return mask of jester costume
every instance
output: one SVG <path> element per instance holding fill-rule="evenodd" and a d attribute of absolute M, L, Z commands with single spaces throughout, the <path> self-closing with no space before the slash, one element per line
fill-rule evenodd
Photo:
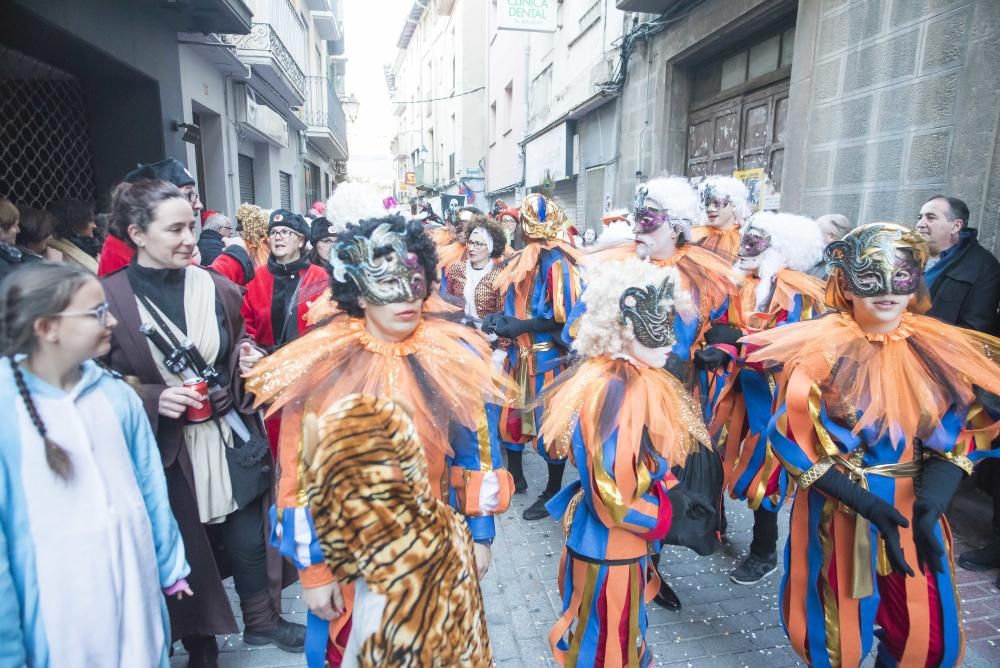
<path fill-rule="evenodd" d="M 549 465 L 549 486 L 543 496 L 549 496 L 560 488 L 564 458 L 553 458 L 547 452 L 536 426 L 541 421 L 541 407 L 518 409 L 521 400 L 526 405 L 565 368 L 564 352 L 559 342 L 559 331 L 579 298 L 582 288 L 578 264 L 580 253 L 563 240 L 568 223 L 565 214 L 560 207 L 543 195 L 531 194 L 524 198 L 518 216 L 526 246 L 510 259 L 495 284 L 505 297 L 503 314 L 486 316 L 483 325 L 484 331 L 513 339 L 503 366 L 504 373 L 515 382 L 516 389 L 503 409 L 500 422 L 500 433 L 505 446 L 519 464 L 525 443 L 534 440 L 538 451 Z M 532 514 L 536 520 L 545 516 L 543 505 L 538 503 Z"/>
<path fill-rule="evenodd" d="M 586 349 L 574 344 L 582 355 L 594 354 L 565 373 L 543 392 L 544 421 L 540 431 L 553 459 L 568 454 L 580 472 L 580 480 L 568 485 L 546 505 L 551 514 L 562 521 L 567 541 L 560 561 L 559 586 L 564 612 L 548 633 L 555 661 L 563 666 L 649 666 L 653 658 L 645 639 L 647 620 L 645 604 L 655 596 L 660 581 L 649 559 L 653 544 L 666 537 L 671 527 L 672 505 L 667 493 L 676 483 L 670 467 L 683 463 L 690 450 L 709 441 L 694 401 L 678 380 L 661 368 L 652 368 L 609 342 L 630 338 L 638 348 L 669 350 L 672 341 L 674 271 L 653 269 L 659 283 L 616 290 L 620 298 L 610 305 L 619 321 L 609 327 L 603 319 L 591 329 L 608 344 Z M 583 318 L 585 322 L 609 307 L 596 305 Z M 613 276 L 614 283 L 626 283 L 620 274 Z"/>
<path fill-rule="evenodd" d="M 302 454 L 317 437 L 308 426 L 341 398 L 357 392 L 397 400 L 409 408 L 426 457 L 431 493 L 463 515 L 473 540 L 489 545 L 495 536 L 494 515 L 506 511 L 514 483 L 502 467 L 497 425 L 501 404 L 511 392 L 506 379 L 493 369 L 488 342 L 476 330 L 435 316 L 428 311 L 428 276 L 437 264 L 432 245 L 417 223 L 407 224 L 399 217 L 366 221 L 341 235 L 331 256 L 333 296 L 342 310 L 328 321 L 260 362 L 249 377 L 247 387 L 256 397 L 256 405 L 269 404 L 269 412 L 282 410 L 278 495 L 272 540 L 299 569 L 304 587 L 319 587 L 335 580 L 324 558 L 314 530 L 314 509 L 308 505 L 302 473 L 311 463 Z M 424 303 L 420 322 L 404 340 L 394 343 L 370 334 L 360 296 L 370 305 Z M 347 614 L 329 624 L 310 613 L 306 647 L 308 665 L 318 667 L 326 660 L 338 666 L 346 643 Z M 349 585 L 344 587 L 345 602 L 354 594 Z"/>
<path fill-rule="evenodd" d="M 702 225 L 695 225 L 692 230 L 692 242 L 718 255 L 727 261 L 735 259 L 740 249 L 742 223 L 750 214 L 747 189 L 743 182 L 732 177 L 710 176 L 699 185 L 699 189 L 703 207 L 706 213 L 707 223 Z"/>
<path fill-rule="evenodd" d="M 799 486 L 792 507 L 782 586 L 782 619 L 794 650 L 811 666 L 858 666 L 869 653 L 874 637 L 879 638 L 878 666 L 960 666 L 964 645 L 953 565 L 950 529 L 942 514 L 961 479 L 980 459 L 997 454 L 990 446 L 1000 426 L 993 410 L 1000 387 L 1000 370 L 990 358 L 1000 341 L 920 315 L 929 305 L 921 273 L 928 252 L 921 236 L 901 226 L 879 223 L 861 227 L 826 248 L 825 259 L 832 268 L 825 300 L 840 312 L 749 336 L 744 343 L 758 348 L 747 359 L 768 368 L 783 365 L 777 408 L 767 430 L 775 455 Z M 911 299 L 896 328 L 881 334 L 863 330 L 851 314 L 852 300 L 887 295 Z"/>

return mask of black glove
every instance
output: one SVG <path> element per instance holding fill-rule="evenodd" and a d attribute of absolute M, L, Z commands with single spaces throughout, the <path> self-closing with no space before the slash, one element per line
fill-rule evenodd
<path fill-rule="evenodd" d="M 716 347 L 708 347 L 704 349 L 695 351 L 693 355 L 694 363 L 695 367 L 702 370 L 715 370 L 723 367 L 730 361 L 731 357 L 726 351 Z"/>
<path fill-rule="evenodd" d="M 672 354 L 668 356 L 664 369 L 674 376 L 678 380 L 683 384 L 687 385 L 691 381 L 692 375 L 692 363 L 688 360 L 684 360 L 676 355 Z"/>
<path fill-rule="evenodd" d="M 507 317 L 499 313 L 491 313 L 484 317 L 481 324 L 481 330 L 487 334 L 491 334 L 495 333 L 496 324 L 500 318 Z"/>
<path fill-rule="evenodd" d="M 705 332 L 705 342 L 710 345 L 725 344 L 736 345 L 743 334 L 742 330 L 732 325 L 726 324 L 714 324 Z"/>
<path fill-rule="evenodd" d="M 872 523 L 883 537 L 887 556 L 894 571 L 910 576 L 915 574 L 904 558 L 899 537 L 899 527 L 909 527 L 909 521 L 887 502 L 864 489 L 858 484 L 853 482 L 838 470 L 831 468 L 813 483 L 814 487 L 831 497 L 838 500 Z"/>
<path fill-rule="evenodd" d="M 557 330 L 562 326 L 550 319 L 538 318 L 523 320 L 500 314 L 490 314 L 484 318 L 481 328 L 485 333 L 494 333 L 498 336 L 508 338 L 514 338 L 526 332 L 539 333 Z"/>
<path fill-rule="evenodd" d="M 914 506 L 914 519 L 913 536 L 917 553 L 918 563 L 921 569 L 944 573 L 943 555 L 945 550 L 935 535 L 935 530 L 940 518 L 958 488 L 964 474 L 963 470 L 956 465 L 938 457 L 933 457 L 925 462 L 922 468 Z"/>

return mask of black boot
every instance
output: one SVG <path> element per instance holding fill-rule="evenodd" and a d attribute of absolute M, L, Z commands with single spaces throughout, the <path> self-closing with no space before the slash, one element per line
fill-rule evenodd
<path fill-rule="evenodd" d="M 300 653 L 304 651 L 306 629 L 304 625 L 288 622 L 279 616 L 269 592 L 265 590 L 239 599 L 245 625 L 243 639 L 246 644 L 258 646 L 272 644 L 287 652 Z"/>
<path fill-rule="evenodd" d="M 556 464 L 548 463 L 548 481 L 545 489 L 535 502 L 523 513 L 523 518 L 528 521 L 534 521 L 550 516 L 544 505 L 561 489 L 565 463 Z"/>
<path fill-rule="evenodd" d="M 507 468 L 513 477 L 515 488 L 515 493 L 523 493 L 527 491 L 528 485 L 523 472 L 523 451 L 516 451 L 507 449 Z"/>
<path fill-rule="evenodd" d="M 182 644 L 188 653 L 188 668 L 217 668 L 219 649 L 215 636 L 187 636 L 181 639 Z"/>
<path fill-rule="evenodd" d="M 974 571 L 980 571 L 991 570 L 1000 567 L 1000 540 L 995 540 L 981 548 L 967 551 L 962 553 L 957 560 L 958 565 L 967 570 Z"/>
<path fill-rule="evenodd" d="M 657 593 L 654 599 L 654 603 L 668 610 L 680 611 L 682 606 L 680 599 L 674 591 L 669 585 L 659 568 L 660 558 L 660 553 L 652 555 L 651 560 L 659 575 L 661 582 Z"/>

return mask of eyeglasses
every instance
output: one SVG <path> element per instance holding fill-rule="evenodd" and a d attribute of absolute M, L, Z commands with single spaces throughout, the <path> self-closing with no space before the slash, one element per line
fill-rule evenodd
<path fill-rule="evenodd" d="M 94 317 L 100 326 L 105 328 L 109 326 L 111 319 L 111 312 L 109 304 L 105 302 L 99 305 L 93 309 L 88 311 L 66 312 L 55 314 L 50 317 Z"/>
<path fill-rule="evenodd" d="M 291 229 L 285 228 L 277 228 L 268 232 L 268 237 L 278 239 L 283 239 L 288 238 L 294 234 L 298 234 Z"/>
<path fill-rule="evenodd" d="M 479 241 L 467 241 L 467 247 L 475 249 L 482 249 L 487 247 L 486 243 Z"/>

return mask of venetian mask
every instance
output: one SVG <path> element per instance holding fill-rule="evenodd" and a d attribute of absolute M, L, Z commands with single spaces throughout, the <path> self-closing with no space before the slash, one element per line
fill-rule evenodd
<path fill-rule="evenodd" d="M 673 330 L 674 314 L 673 302 L 674 294 L 674 282 L 668 275 L 659 286 L 648 285 L 644 288 L 630 287 L 622 293 L 619 303 L 622 321 L 631 325 L 637 341 L 643 346 L 653 349 L 671 346 L 677 341 Z"/>
<path fill-rule="evenodd" d="M 824 259 L 842 281 L 843 289 L 861 297 L 871 297 L 888 294 L 903 295 L 914 294 L 919 288 L 928 252 L 926 242 L 917 232 L 895 224 L 887 223 L 874 223 L 857 228 L 846 235 L 843 239 L 829 244 L 824 253 Z"/>
<path fill-rule="evenodd" d="M 633 230 L 634 234 L 649 234 L 656 231 L 665 224 L 669 223 L 673 228 L 678 230 L 685 239 L 689 239 L 692 222 L 687 218 L 672 217 L 667 209 L 660 208 L 660 203 L 648 196 L 648 188 L 643 185 L 637 188 L 634 203 L 634 217 Z"/>
<path fill-rule="evenodd" d="M 423 266 L 417 255 L 409 250 L 406 244 L 406 235 L 393 230 L 391 224 L 385 223 L 377 227 L 368 238 L 360 236 L 337 243 L 335 252 L 330 254 L 330 262 L 334 279 L 340 282 L 353 281 L 364 298 L 371 304 L 382 305 L 426 299 L 428 292 L 428 283 Z"/>

